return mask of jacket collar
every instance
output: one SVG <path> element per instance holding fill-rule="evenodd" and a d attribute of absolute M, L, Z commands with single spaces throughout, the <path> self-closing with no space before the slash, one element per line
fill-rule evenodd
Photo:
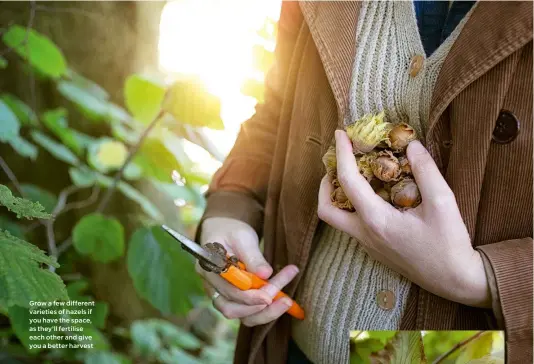
<path fill-rule="evenodd" d="M 431 137 L 431 132 L 435 127 L 439 118 L 454 98 L 471 83 L 508 56 L 516 51 L 532 40 L 532 2 L 479 1 L 476 5 L 445 60 L 437 80 L 431 103 L 429 118 L 429 126 L 427 135 Z"/>
<path fill-rule="evenodd" d="M 472 13 L 450 51 L 440 71 L 431 102 L 428 135 L 430 135 L 440 116 L 454 98 L 471 83 L 509 55 L 523 46 L 532 39 L 532 2 L 494 2 L 480 1 L 475 6 Z M 340 127 L 348 112 L 348 98 L 351 82 L 353 61 L 355 56 L 357 24 L 361 2 L 351 1 L 300 1 L 301 10 L 307 23 L 321 58 L 338 106 Z"/>
<path fill-rule="evenodd" d="M 337 104 L 339 115 L 338 123 L 341 127 L 346 116 L 348 116 L 348 97 L 350 89 L 353 63 L 355 55 L 356 24 L 358 19 L 361 2 L 353 1 L 300 1 L 301 10 L 317 48 Z"/>

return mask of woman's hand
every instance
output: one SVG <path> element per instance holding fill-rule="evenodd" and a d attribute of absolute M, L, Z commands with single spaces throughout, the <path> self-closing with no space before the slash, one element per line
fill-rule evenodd
<path fill-rule="evenodd" d="M 333 188 L 331 181 L 327 176 L 323 177 L 319 193 L 318 216 L 326 223 L 355 237 L 364 247 L 370 256 L 388 266 L 423 288 L 441 297 L 467 305 L 487 308 L 491 307 L 490 293 L 481 256 L 472 246 L 469 235 L 461 216 L 454 195 L 430 155 L 419 141 L 413 141 L 408 147 L 407 154 L 413 174 L 421 194 L 422 202 L 418 207 L 401 212 L 392 206 L 375 193 L 367 181 L 359 172 L 352 150 L 351 142 L 344 131 L 338 130 L 336 136 L 337 177 L 345 193 L 357 211 L 352 213 L 333 207 L 330 198 Z"/>
<path fill-rule="evenodd" d="M 287 266 L 270 279 L 268 284 L 261 288 L 243 291 L 233 286 L 217 274 L 206 272 L 197 262 L 197 272 L 204 278 L 206 291 L 211 296 L 217 291 L 220 295 L 213 300 L 214 307 L 229 319 L 240 319 L 245 326 L 254 326 L 264 324 L 277 319 L 287 311 L 292 305 L 291 299 L 285 298 L 273 301 L 274 296 L 298 274 L 298 268 L 293 265 Z M 213 217 L 207 219 L 203 222 L 200 240 L 202 245 L 209 242 L 218 242 L 225 246 L 229 254 L 237 256 L 246 266 L 248 271 L 254 273 L 261 278 L 266 280 L 272 275 L 273 271 L 260 250 L 258 236 L 252 227 L 242 221 L 226 218 Z"/>

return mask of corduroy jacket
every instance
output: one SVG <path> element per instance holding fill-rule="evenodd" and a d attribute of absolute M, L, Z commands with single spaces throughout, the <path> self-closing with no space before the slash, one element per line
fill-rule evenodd
<path fill-rule="evenodd" d="M 532 2 L 478 2 L 443 64 L 432 97 L 428 126 L 424 143 L 453 191 L 474 246 L 483 255 L 494 304 L 491 310 L 469 307 L 443 299 L 413 285 L 401 325 L 401 329 L 432 330 L 474 329 L 505 329 L 507 363 L 532 363 L 533 279 L 532 149 L 533 89 Z M 214 216 L 235 218 L 250 224 L 264 240 L 264 255 L 276 271 L 288 264 L 296 264 L 302 273 L 284 290 L 290 295 L 294 294 L 308 262 L 313 238 L 318 223 L 317 204 L 320 181 L 325 173 L 321 158 L 332 143 L 335 130 L 343 128 L 343 121 L 348 112 L 349 94 L 356 43 L 356 32 L 360 3 L 353 1 L 304 1 L 300 2 L 283 2 L 279 25 L 275 64 L 267 76 L 265 103 L 258 106 L 254 116 L 243 123 L 235 145 L 211 182 L 207 195 L 207 207 L 201 221 Z M 291 316 L 284 315 L 273 323 L 252 328 L 241 327 L 234 363 L 280 364 L 286 361 Z"/>

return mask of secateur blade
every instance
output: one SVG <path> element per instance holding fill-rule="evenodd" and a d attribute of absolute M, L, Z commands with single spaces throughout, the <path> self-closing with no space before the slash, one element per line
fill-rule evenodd
<path fill-rule="evenodd" d="M 228 261 L 225 255 L 225 251 L 221 254 L 220 249 L 213 249 L 207 250 L 205 249 L 195 242 L 189 239 L 185 236 L 165 225 L 160 225 L 164 230 L 176 240 L 181 243 L 182 248 L 197 258 L 201 267 L 207 271 L 218 273 L 220 273 L 226 269 L 228 265 Z"/>

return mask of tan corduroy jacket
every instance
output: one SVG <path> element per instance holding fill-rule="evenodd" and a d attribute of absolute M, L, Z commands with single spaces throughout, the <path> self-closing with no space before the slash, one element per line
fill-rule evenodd
<path fill-rule="evenodd" d="M 485 258 L 494 304 L 493 311 L 471 308 L 438 297 L 413 285 L 402 324 L 402 329 L 506 329 L 508 363 L 532 363 L 533 260 L 532 237 L 533 224 L 532 135 L 533 104 L 532 95 L 532 2 L 486 2 L 478 3 L 443 65 L 433 94 L 425 144 L 454 192 L 473 244 Z M 266 80 L 266 100 L 253 117 L 244 123 L 235 145 L 222 167 L 215 175 L 207 195 L 208 203 L 204 218 L 215 216 L 236 218 L 250 224 L 264 240 L 264 254 L 276 271 L 287 264 L 297 264 L 302 273 L 306 268 L 317 223 L 317 198 L 320 181 L 325 173 L 321 160 L 348 111 L 348 99 L 355 48 L 355 36 L 360 2 L 283 2 L 280 20 L 275 66 Z M 284 315 L 273 323 L 252 328 L 241 327 L 235 359 L 236 363 L 280 364 L 285 362 L 290 331 L 290 315 Z M 512 112 L 519 124 L 519 133 L 513 140 L 503 144 L 495 141 L 494 135 L 514 133 L 514 117 L 502 117 L 501 110 Z M 291 295 L 295 293 L 301 274 L 284 290 Z"/>

